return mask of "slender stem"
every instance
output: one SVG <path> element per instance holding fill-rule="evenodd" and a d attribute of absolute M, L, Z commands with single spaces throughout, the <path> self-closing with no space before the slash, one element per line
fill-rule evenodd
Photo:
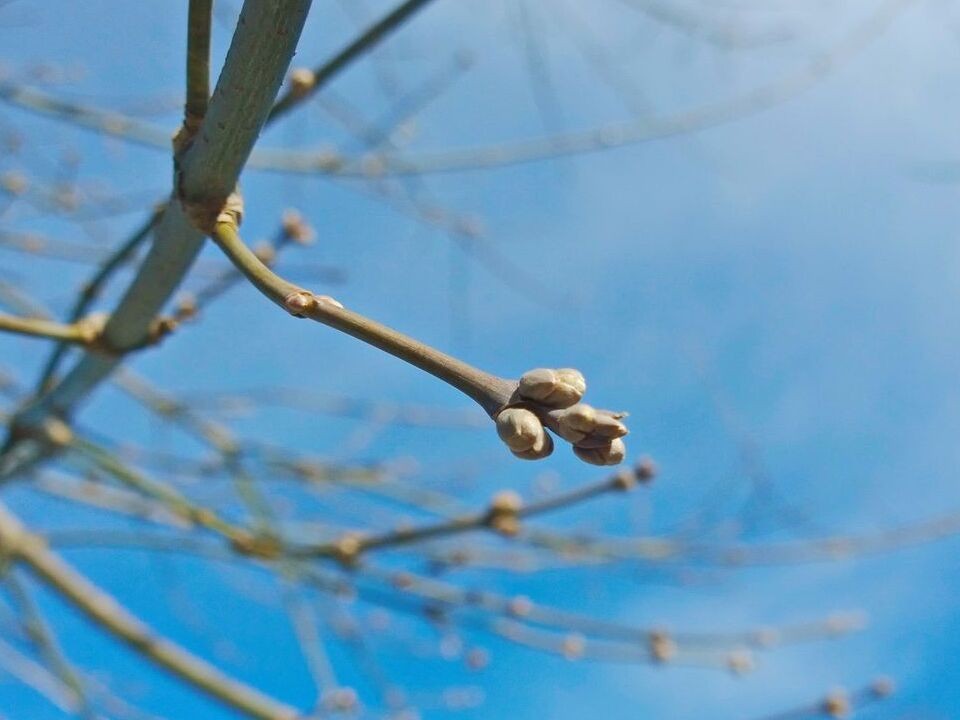
<path fill-rule="evenodd" d="M 464 393 L 491 415 L 507 403 L 515 387 L 514 382 L 487 373 L 362 315 L 343 308 L 336 302 L 318 299 L 298 286 L 280 277 L 268 267 L 244 244 L 233 223 L 221 222 L 216 225 L 212 238 L 243 274 L 266 296 L 281 307 L 351 335 L 431 374 Z M 289 300 L 300 297 L 306 300 L 304 307 L 292 307 Z"/>
<path fill-rule="evenodd" d="M 349 44 L 325 63 L 313 70 L 313 83 L 307 90 L 301 90 L 291 87 L 279 98 L 269 114 L 268 122 L 275 120 L 324 86 L 346 67 L 384 39 L 401 26 L 417 12 L 428 4 L 432 0 L 406 0 L 372 25 Z"/>
<path fill-rule="evenodd" d="M 400 529 L 380 534 L 357 538 L 356 551 L 360 552 L 406 545 L 457 534 L 490 526 L 490 511 L 486 509 L 479 512 L 469 513 L 432 524 L 418 527 Z M 558 495 L 522 506 L 515 511 L 516 518 L 528 518 L 575 505 L 596 497 L 618 491 L 615 475 Z M 335 542 L 287 549 L 284 553 L 297 557 L 336 556 L 339 545 Z"/>
<path fill-rule="evenodd" d="M 140 228 L 115 251 L 108 256 L 94 275 L 84 286 L 82 291 L 70 313 L 69 322 L 77 322 L 85 315 L 113 273 L 131 258 L 136 250 L 148 237 L 157 224 L 162 214 L 162 209 L 157 209 Z M 67 344 L 61 342 L 56 346 L 48 359 L 37 384 L 37 389 L 41 392 L 48 389 L 59 365 L 67 350 Z"/>
<path fill-rule="evenodd" d="M 212 0 L 190 0 L 188 15 L 188 29 L 186 79 L 186 96 L 184 126 L 188 131 L 195 130 L 206 115 L 210 92 L 209 65 L 211 30 Z"/>
<path fill-rule="evenodd" d="M 129 646 L 138 654 L 228 706 L 250 717 L 265 720 L 293 720 L 300 716 L 296 709 L 270 697 L 221 671 L 158 633 L 123 607 L 116 599 L 97 586 L 48 548 L 42 537 L 27 530 L 16 516 L 0 504 L 0 548 L 12 558 L 25 564 L 35 576 L 102 629 Z"/>
<path fill-rule="evenodd" d="M 45 620 L 39 607 L 26 586 L 15 573 L 7 572 L 3 579 L 11 599 L 15 602 L 22 626 L 46 664 L 54 674 L 70 691 L 74 695 L 78 713 L 85 720 L 96 720 L 97 716 L 92 708 L 85 685 L 80 675 L 65 656 L 53 631 Z"/>
<path fill-rule="evenodd" d="M 66 324 L 38 318 L 26 318 L 0 313 L 0 331 L 13 333 L 28 336 L 56 340 L 62 343 L 89 346 L 93 338 L 88 329 L 81 324 Z"/>

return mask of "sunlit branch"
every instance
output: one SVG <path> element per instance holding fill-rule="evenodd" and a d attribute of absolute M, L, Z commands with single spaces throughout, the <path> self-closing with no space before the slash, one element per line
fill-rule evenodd
<path fill-rule="evenodd" d="M 265 720 L 292 720 L 300 716 L 297 710 L 227 675 L 155 631 L 129 612 L 111 596 L 91 582 L 47 547 L 43 539 L 27 530 L 6 507 L 0 506 L 0 547 L 15 561 L 21 563 L 36 577 L 99 627 L 128 646 L 139 655 L 221 702 L 250 717 Z"/>
<path fill-rule="evenodd" d="M 263 125 L 294 52 L 310 5 L 310 0 L 280 0 L 271 4 L 246 1 L 201 130 L 190 144 L 180 148 L 175 158 L 177 174 L 175 194 L 179 202 L 170 203 L 156 228 L 154 242 L 137 275 L 112 314 L 103 334 L 108 346 L 120 351 L 141 343 L 156 315 L 177 288 L 202 246 L 204 234 L 195 227 L 198 218 L 218 215 L 235 189 L 237 180 Z M 66 416 L 116 368 L 119 358 L 86 353 L 63 381 L 21 411 L 14 425 L 20 429 L 42 425 L 51 415 Z M 21 441 L 14 431 L 0 458 L 0 477 L 9 477 L 38 461 L 48 449 L 41 440 Z"/>
<path fill-rule="evenodd" d="M 94 347 L 102 329 L 102 324 L 93 319 L 88 322 L 77 322 L 68 324 L 51 321 L 39 318 L 22 317 L 0 314 L 0 332 L 4 332 L 26 336 L 57 341 L 61 343 L 83 346 L 89 348 Z"/>
<path fill-rule="evenodd" d="M 839 719 L 848 718 L 853 714 L 890 696 L 894 689 L 892 680 L 881 676 L 868 685 L 852 691 L 841 688 L 837 688 L 829 692 L 820 700 L 788 710 L 764 716 L 755 720 L 800 720 L 827 717 Z"/>
<path fill-rule="evenodd" d="M 211 236 L 228 257 L 265 296 L 294 316 L 308 318 L 337 329 L 425 371 L 465 394 L 479 404 L 497 423 L 498 432 L 503 439 L 510 437 L 525 443 L 529 439 L 534 446 L 511 447 L 515 455 L 527 459 L 539 459 L 550 454 L 554 446 L 544 426 L 570 442 L 579 458 L 592 464 L 613 465 L 621 463 L 625 450 L 620 438 L 628 432 L 621 420 L 626 414 L 599 410 L 578 402 L 585 388 L 584 378 L 575 370 L 554 371 L 544 368 L 544 373 L 566 372 L 576 374 L 578 387 L 576 400 L 559 404 L 543 401 L 523 392 L 525 374 L 519 383 L 492 375 L 357 313 L 348 310 L 332 298 L 316 295 L 287 281 L 265 266 L 241 240 L 234 221 L 221 221 L 216 223 Z M 573 431 L 568 422 L 575 408 L 589 416 L 583 435 Z M 516 428 L 504 421 L 508 416 L 520 424 Z"/>
<path fill-rule="evenodd" d="M 210 95 L 209 82 L 209 68 L 212 12 L 212 0 L 190 0 L 188 18 L 186 76 L 186 97 L 183 129 L 187 136 L 193 135 L 199 128 L 205 116 Z"/>
<path fill-rule="evenodd" d="M 494 497 L 490 507 L 481 511 L 424 526 L 399 529 L 376 535 L 349 535 L 334 542 L 310 547 L 289 547 L 285 553 L 298 557 L 333 557 L 348 562 L 356 560 L 361 555 L 372 550 L 390 548 L 431 540 L 484 528 L 510 536 L 518 534 L 521 520 L 575 505 L 606 494 L 628 490 L 637 483 L 631 471 L 625 471 L 552 497 L 524 504 L 514 492 L 503 492 Z"/>
<path fill-rule="evenodd" d="M 95 717 L 84 681 L 64 654 L 56 637 L 42 615 L 31 594 L 15 573 L 8 570 L 2 578 L 10 597 L 18 612 L 20 620 L 28 636 L 47 666 L 75 698 L 78 714 L 87 720 L 91 720 Z"/>

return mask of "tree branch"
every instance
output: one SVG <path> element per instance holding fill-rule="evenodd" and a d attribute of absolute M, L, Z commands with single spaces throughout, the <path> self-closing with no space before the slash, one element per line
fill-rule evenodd
<path fill-rule="evenodd" d="M 305 78 L 295 78 L 286 91 L 277 101 L 270 113 L 268 121 L 272 121 L 281 116 L 324 86 L 343 69 L 360 57 L 402 25 L 418 11 L 427 5 L 432 0 L 406 0 L 370 27 L 328 61 L 315 69 Z"/>
<path fill-rule="evenodd" d="M 47 547 L 43 539 L 27 530 L 5 506 L 0 505 L 0 549 L 14 560 L 22 562 L 40 580 L 97 625 L 155 664 L 226 705 L 250 717 L 265 720 L 293 720 L 300 715 L 296 709 L 270 697 L 228 675 L 159 634 L 128 611 L 113 597 L 94 584 Z"/>
<path fill-rule="evenodd" d="M 311 0 L 279 0 L 269 3 L 246 0 L 222 71 L 202 126 L 191 142 L 177 152 L 175 197 L 171 200 L 157 228 L 151 250 L 103 331 L 106 344 L 121 352 L 142 342 L 149 332 L 151 322 L 179 284 L 201 248 L 205 237 L 186 213 L 217 215 L 236 186 L 237 180 L 269 112 L 296 47 Z M 28 405 L 15 419 L 13 432 L 0 456 L 0 478 L 11 476 L 40 459 L 47 449 L 43 442 L 20 443 L 17 429 L 41 426 L 50 415 L 65 417 L 118 365 L 119 358 L 87 353 L 60 384 Z"/>

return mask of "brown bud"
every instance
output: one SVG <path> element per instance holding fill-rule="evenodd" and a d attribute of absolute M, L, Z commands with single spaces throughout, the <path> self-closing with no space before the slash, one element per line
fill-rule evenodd
<path fill-rule="evenodd" d="M 284 298 L 284 306 L 291 314 L 297 317 L 304 317 L 305 313 L 315 306 L 317 300 L 313 294 L 304 290 L 291 293 Z"/>
<path fill-rule="evenodd" d="M 514 617 L 526 617 L 533 611 L 533 603 L 527 596 L 519 595 L 510 599 L 507 605 L 507 612 Z"/>
<path fill-rule="evenodd" d="M 663 663 L 668 662 L 674 658 L 677 651 L 677 647 L 675 641 L 670 637 L 668 633 L 661 631 L 652 631 L 649 636 L 649 649 L 651 658 L 657 662 Z"/>
<path fill-rule="evenodd" d="M 348 567 L 356 565 L 363 549 L 360 536 L 355 533 L 347 533 L 335 541 L 333 550 L 335 559 L 343 565 Z"/>
<path fill-rule="evenodd" d="M 482 648 L 472 648 L 466 655 L 466 665 L 472 670 L 479 670 L 483 669 L 489 665 L 490 659 L 489 653 Z"/>
<path fill-rule="evenodd" d="M 895 685 L 892 679 L 888 677 L 882 676 L 875 679 L 871 684 L 871 691 L 875 697 L 882 698 L 887 697 L 893 693 L 895 689 Z"/>
<path fill-rule="evenodd" d="M 653 480 L 658 471 L 656 463 L 648 456 L 643 456 L 636 464 L 634 469 L 635 477 L 642 483 L 646 484 Z"/>
<path fill-rule="evenodd" d="M 195 318 L 199 310 L 195 296 L 186 292 L 177 299 L 174 314 L 178 320 L 182 321 Z"/>
<path fill-rule="evenodd" d="M 830 692 L 824 700 L 823 705 L 823 711 L 833 718 L 844 718 L 849 716 L 852 708 L 849 696 L 845 690 L 841 689 L 837 689 Z"/>
<path fill-rule="evenodd" d="M 627 469 L 623 469 L 614 474 L 611 479 L 611 484 L 614 489 L 624 492 L 627 492 L 635 488 L 638 482 L 635 473 Z"/>
<path fill-rule="evenodd" d="M 284 236 L 302 245 L 310 244 L 315 239 L 315 233 L 313 229 L 304 219 L 300 213 L 293 209 L 289 209 L 284 211 L 281 222 L 281 226 Z"/>

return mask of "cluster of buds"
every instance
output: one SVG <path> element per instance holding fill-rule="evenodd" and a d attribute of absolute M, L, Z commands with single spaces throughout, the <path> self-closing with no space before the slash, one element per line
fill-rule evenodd
<path fill-rule="evenodd" d="M 581 460 L 596 465 L 616 465 L 624 460 L 625 448 L 622 438 L 628 431 L 622 420 L 626 414 L 597 409 L 581 401 L 586 389 L 586 381 L 579 371 L 567 368 L 559 369 L 540 368 L 529 371 L 521 377 L 513 399 L 496 417 L 498 435 L 516 457 L 534 460 L 549 456 L 553 450 L 553 442 L 547 428 L 572 444 L 574 452 Z"/>

